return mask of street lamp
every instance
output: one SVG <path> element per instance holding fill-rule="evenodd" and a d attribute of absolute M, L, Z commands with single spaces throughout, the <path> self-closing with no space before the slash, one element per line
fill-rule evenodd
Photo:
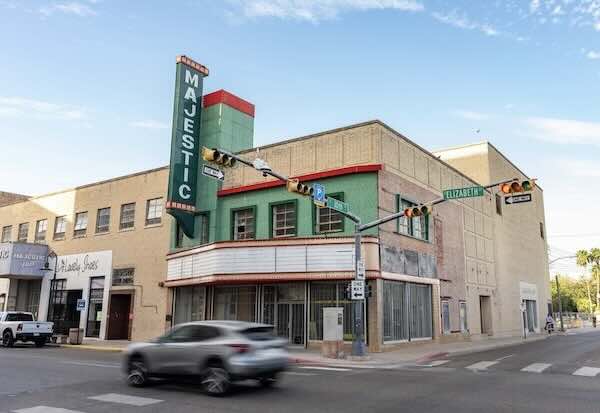
<path fill-rule="evenodd" d="M 48 321 L 48 316 L 50 313 L 51 308 L 52 310 L 52 321 L 54 321 L 54 309 L 52 305 L 52 300 L 55 298 L 53 297 L 56 284 L 57 268 L 57 261 L 58 263 L 57 254 L 52 250 L 50 250 L 43 268 L 39 269 L 42 271 L 51 271 L 49 261 L 50 258 L 54 258 L 53 278 L 51 282 L 49 299 L 48 310 L 48 314 L 46 318 Z"/>

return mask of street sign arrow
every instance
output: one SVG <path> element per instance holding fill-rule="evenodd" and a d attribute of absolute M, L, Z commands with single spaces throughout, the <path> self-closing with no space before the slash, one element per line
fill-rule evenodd
<path fill-rule="evenodd" d="M 202 174 L 209 177 L 223 181 L 225 176 L 223 172 L 220 169 L 209 166 L 204 164 L 202 170 Z"/>
<path fill-rule="evenodd" d="M 505 198 L 505 203 L 508 205 L 530 202 L 532 201 L 532 195 L 530 194 L 526 194 L 522 195 L 518 195 L 510 196 Z"/>

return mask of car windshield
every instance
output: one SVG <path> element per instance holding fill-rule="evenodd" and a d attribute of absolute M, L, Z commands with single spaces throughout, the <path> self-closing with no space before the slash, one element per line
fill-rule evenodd
<path fill-rule="evenodd" d="M 32 314 L 22 313 L 11 313 L 13 314 L 8 314 L 6 318 L 6 321 L 33 321 L 33 318 Z"/>
<path fill-rule="evenodd" d="M 271 340 L 275 339 L 273 326 L 264 326 L 262 327 L 254 327 L 245 329 L 239 332 L 249 339 L 255 341 L 264 341 Z"/>

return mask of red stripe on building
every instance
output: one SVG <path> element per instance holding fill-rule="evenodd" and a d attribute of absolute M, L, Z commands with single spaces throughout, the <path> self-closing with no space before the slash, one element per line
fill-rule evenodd
<path fill-rule="evenodd" d="M 369 165 L 362 165 L 346 167 L 337 169 L 320 172 L 298 176 L 292 178 L 297 179 L 302 182 L 311 181 L 345 175 L 363 173 L 376 172 L 382 169 L 382 164 L 371 164 Z M 218 196 L 224 196 L 251 191 L 271 188 L 285 185 L 285 182 L 277 180 L 278 181 L 270 181 L 244 186 L 225 189 L 218 191 Z"/>
<path fill-rule="evenodd" d="M 222 89 L 203 96 L 203 104 L 205 108 L 217 104 L 222 103 L 227 105 L 235 109 L 252 117 L 256 116 L 255 115 L 255 106 L 251 103 L 232 94 Z"/>

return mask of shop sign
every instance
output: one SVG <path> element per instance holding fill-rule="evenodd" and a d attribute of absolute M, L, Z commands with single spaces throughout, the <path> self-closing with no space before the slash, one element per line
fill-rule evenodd
<path fill-rule="evenodd" d="M 112 259 L 112 255 L 111 251 L 99 251 L 97 252 L 60 256 L 59 255 L 56 267 L 57 277 L 76 277 L 81 275 L 86 277 L 105 276 L 107 280 L 111 273 Z"/>
<path fill-rule="evenodd" d="M 41 244 L 17 243 L 2 243 L 0 246 L 0 277 L 31 278 L 42 278 L 45 274 L 43 269 L 45 265 L 48 253 L 48 249 L 47 245 Z"/>
<path fill-rule="evenodd" d="M 199 157 L 203 83 L 203 78 L 208 75 L 208 69 L 185 56 L 178 56 L 176 62 L 176 78 L 171 147 L 170 170 L 167 200 L 165 205 L 168 213 L 174 217 L 187 237 L 194 238 L 194 214 L 196 209 L 197 185 L 199 162 Z"/>

